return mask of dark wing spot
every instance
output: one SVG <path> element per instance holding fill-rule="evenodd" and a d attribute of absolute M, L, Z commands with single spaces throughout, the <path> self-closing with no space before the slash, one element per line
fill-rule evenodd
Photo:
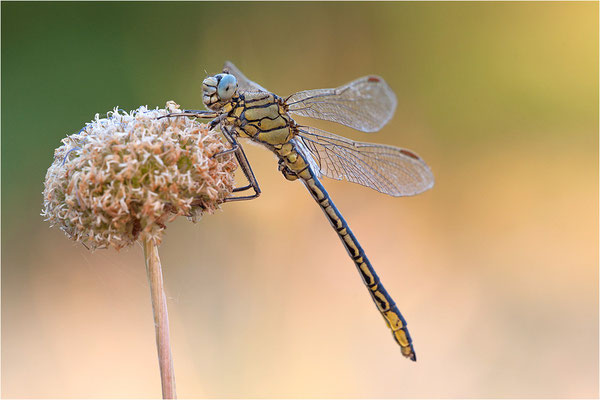
<path fill-rule="evenodd" d="M 415 154 L 409 151 L 404 149 L 400 149 L 400 152 L 405 155 L 414 159 L 419 160 L 421 159 Z"/>

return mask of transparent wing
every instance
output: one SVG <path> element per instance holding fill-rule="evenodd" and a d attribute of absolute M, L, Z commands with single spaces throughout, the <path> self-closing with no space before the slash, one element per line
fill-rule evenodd
<path fill-rule="evenodd" d="M 309 151 L 316 161 L 320 170 L 316 172 L 337 180 L 345 179 L 393 196 L 406 196 L 415 195 L 431 188 L 434 183 L 433 175 L 430 169 L 420 157 L 411 151 L 391 146 L 358 142 L 311 127 L 299 126 L 299 139 Z"/>
<path fill-rule="evenodd" d="M 268 92 L 266 89 L 254 82 L 249 79 L 230 61 L 226 61 L 223 68 L 223 72 L 225 72 L 235 76 L 238 82 L 238 88 L 242 91 L 255 92 L 259 91 Z"/>
<path fill-rule="evenodd" d="M 397 103 L 396 95 L 382 78 L 375 76 L 366 76 L 334 89 L 321 89 L 302 91 L 292 95 L 286 100 L 290 113 L 339 123 L 364 132 L 374 132 L 380 130 L 393 116 Z"/>

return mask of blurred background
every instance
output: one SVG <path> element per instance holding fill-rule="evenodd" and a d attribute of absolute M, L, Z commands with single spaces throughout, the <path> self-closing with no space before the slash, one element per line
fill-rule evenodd
<path fill-rule="evenodd" d="M 354 139 L 401 146 L 418 152 L 435 171 L 435 188 L 413 198 L 393 198 L 346 182 L 324 181 L 410 325 L 419 361 L 413 364 L 402 357 L 333 230 L 302 185 L 284 180 L 272 155 L 257 146 L 245 147 L 264 194 L 255 201 L 227 204 L 195 225 L 181 218 L 170 225 L 161 249 L 170 312 L 172 344 L 179 397 L 342 397 L 359 398 L 420 397 L 598 397 L 598 3 L 476 3 L 97 3 L 2 3 L 2 396 L 17 398 L 133 398 L 161 396 L 150 301 L 141 248 L 88 252 L 41 218 L 43 179 L 62 138 L 79 130 L 89 120 L 114 108 L 161 107 L 171 99 L 188 108 L 201 108 L 201 80 L 231 60 L 252 79 L 283 97 L 303 89 L 334 87 L 366 74 L 382 75 L 399 96 L 396 116 L 380 133 L 368 135 L 318 121 L 314 125 Z"/>

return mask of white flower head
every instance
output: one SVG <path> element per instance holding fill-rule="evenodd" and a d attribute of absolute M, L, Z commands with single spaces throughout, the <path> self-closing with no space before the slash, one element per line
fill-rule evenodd
<path fill-rule="evenodd" d="M 213 156 L 226 149 L 217 132 L 208 131 L 208 126 L 186 117 L 157 118 L 180 110 L 174 102 L 168 102 L 165 109 L 149 109 L 142 107 L 129 113 L 116 109 L 103 118 L 98 115 L 79 132 L 62 140 L 63 145 L 55 150 L 54 161 L 47 172 L 45 182 L 43 216 L 54 226 L 58 226 L 72 239 L 83 243 L 92 249 L 112 247 L 118 249 L 133 244 L 140 236 L 152 238 L 159 244 L 166 224 L 181 215 L 194 221 L 205 212 L 212 213 L 231 194 L 234 182 L 233 175 L 237 165 L 231 154 Z"/>

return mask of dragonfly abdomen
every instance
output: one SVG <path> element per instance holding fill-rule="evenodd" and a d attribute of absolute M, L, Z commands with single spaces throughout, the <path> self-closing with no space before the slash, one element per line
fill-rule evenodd
<path fill-rule="evenodd" d="M 400 346 L 403 355 L 416 362 L 416 357 L 409 332 L 406 326 L 406 322 L 393 300 L 381 283 L 379 278 L 359 243 L 341 214 L 332 201 L 329 195 L 316 176 L 303 156 L 294 149 L 287 156 L 293 155 L 296 159 L 294 163 L 285 162 L 285 166 L 290 172 L 294 172 L 302 180 L 312 196 L 318 203 L 341 240 L 348 253 L 354 262 L 373 300 L 393 334 L 394 339 Z"/>

